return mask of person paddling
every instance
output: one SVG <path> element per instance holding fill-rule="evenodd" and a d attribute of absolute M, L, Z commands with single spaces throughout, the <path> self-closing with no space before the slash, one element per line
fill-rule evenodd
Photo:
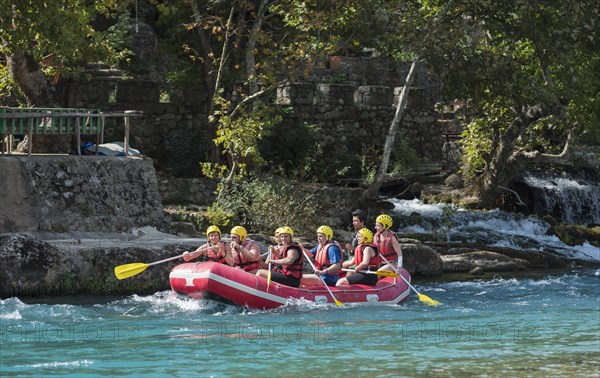
<path fill-rule="evenodd" d="M 346 277 L 338 280 L 336 286 L 352 284 L 358 284 L 375 285 L 378 280 L 378 275 L 363 273 L 360 271 L 376 271 L 380 265 L 380 257 L 377 250 L 377 247 L 372 243 L 373 239 L 373 234 L 368 228 L 364 228 L 358 231 L 359 244 L 355 251 L 354 257 L 350 260 L 345 262 L 342 264 L 343 268 L 348 268 L 353 265 L 355 265 L 354 271 L 347 273 Z"/>
<path fill-rule="evenodd" d="M 328 226 L 319 226 L 316 232 L 317 234 L 318 244 L 310 250 L 304 250 L 314 256 L 315 262 L 314 264 L 315 268 L 314 274 L 304 274 L 302 278 L 302 285 L 309 286 L 316 286 L 323 285 L 323 281 L 329 286 L 335 286 L 338 279 L 342 261 L 340 244 L 333 239 L 333 230 Z"/>
<path fill-rule="evenodd" d="M 294 287 L 299 287 L 303 273 L 303 259 L 302 246 L 292 241 L 294 233 L 292 228 L 285 226 L 280 229 L 279 239 L 282 244 L 281 252 L 281 256 L 268 256 L 265 262 L 268 264 L 270 261 L 273 265 L 271 275 L 271 280 L 282 284 Z M 270 272 L 266 269 L 261 269 L 255 274 L 260 277 L 268 278 Z"/>
<path fill-rule="evenodd" d="M 216 225 L 212 225 L 207 228 L 206 234 L 209 241 L 206 244 L 202 245 L 192 252 L 185 251 L 182 256 L 183 260 L 187 262 L 199 257 L 203 256 L 203 261 L 210 261 L 227 264 L 233 267 L 234 263 L 234 260 L 227 244 L 221 240 L 221 231 Z"/>

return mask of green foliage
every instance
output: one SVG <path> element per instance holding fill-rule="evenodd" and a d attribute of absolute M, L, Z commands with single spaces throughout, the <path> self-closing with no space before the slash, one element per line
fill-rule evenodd
<path fill-rule="evenodd" d="M 261 150 L 267 162 L 268 172 L 295 179 L 310 181 L 330 182 L 346 175 L 354 170 L 358 170 L 359 163 L 358 158 L 350 153 L 346 146 L 340 143 L 329 142 L 322 144 L 321 131 L 317 125 L 304 123 L 299 126 L 289 123 L 285 123 L 274 129 L 272 134 L 261 146 Z"/>
<path fill-rule="evenodd" d="M 278 110 L 261 102 L 255 102 L 251 109 L 244 108 L 239 112 L 239 116 L 232 117 L 231 102 L 221 97 L 215 99 L 219 107 L 210 118 L 211 122 L 217 120 L 217 136 L 214 140 L 215 144 L 221 147 L 224 154 L 227 154 L 230 160 L 238 164 L 237 171 L 232 174 L 244 177 L 249 171 L 249 162 L 256 170 L 266 163 L 259 150 L 259 144 L 264 137 L 268 136 L 272 128 L 281 121 L 282 117 Z M 209 177 L 222 177 L 229 171 L 227 166 L 209 163 L 202 163 L 203 174 Z"/>
<path fill-rule="evenodd" d="M 79 0 L 53 1 L 21 0 L 0 0 L 0 52 L 6 56 L 17 53 L 31 53 L 36 61 L 41 62 L 46 55 L 53 54 L 55 58 L 45 68 L 49 70 L 60 70 L 63 74 L 74 69 L 82 62 L 102 60 L 110 56 L 111 50 L 101 35 L 92 28 L 91 23 L 100 12 L 105 14 L 117 8 L 126 6 L 128 2 L 124 2 L 119 5 L 113 0 L 107 0 L 92 2 L 83 2 Z"/>
<path fill-rule="evenodd" d="M 600 133 L 600 109 L 597 84 L 600 80 L 600 37 L 597 19 L 600 12 L 600 2 L 588 0 L 565 2 L 496 1 L 476 0 L 466 5 L 457 1 L 437 29 L 413 40 L 426 47 L 421 54 L 443 78 L 446 97 L 468 99 L 473 114 L 478 114 L 465 131 L 466 173 L 471 177 L 486 164 L 499 146 L 498 141 L 504 134 L 505 127 L 531 105 L 539 105 L 545 115 L 509 142 L 517 147 L 551 153 L 559 152 L 564 144 L 567 131 L 578 124 L 582 129 L 585 140 L 597 140 Z"/>
<path fill-rule="evenodd" d="M 235 216 L 234 212 L 227 210 L 227 208 L 220 205 L 214 202 L 210 207 L 208 207 L 204 215 L 204 217 L 208 220 L 209 224 L 214 225 L 221 227 L 229 227 L 233 225 L 234 216 Z"/>
<path fill-rule="evenodd" d="M 131 49 L 134 39 L 129 30 L 132 23 L 132 20 L 128 13 L 122 13 L 118 18 L 116 23 L 110 27 L 108 29 L 104 34 L 106 44 L 109 46 L 114 53 L 112 61 L 115 63 L 120 62 L 127 64 L 131 62 L 131 59 L 134 54 Z"/>
<path fill-rule="evenodd" d="M 348 79 L 346 74 L 342 72 L 338 72 L 331 76 L 327 82 L 330 83 L 334 84 L 338 84 L 346 82 Z"/>
<path fill-rule="evenodd" d="M 328 54 L 345 55 L 350 52 L 359 53 L 363 47 L 375 47 L 385 51 L 385 44 L 382 43 L 388 35 L 396 32 L 393 28 L 398 19 L 400 6 L 403 2 L 396 0 L 349 0 L 345 1 L 331 0 L 311 0 L 307 1 L 289 0 L 284 0 L 273 3 L 271 10 L 280 13 L 284 24 L 290 28 L 300 32 L 302 37 L 296 40 L 293 46 L 300 54 L 316 56 L 324 52 Z"/>
<path fill-rule="evenodd" d="M 309 176 L 318 162 L 319 156 L 323 155 L 318 144 L 318 127 L 313 124 L 304 123 L 299 127 L 295 127 L 287 123 L 281 123 L 279 127 L 275 128 L 270 136 L 262 143 L 261 148 L 262 153 L 269 166 L 271 172 L 279 174 L 285 177 L 293 177 L 297 178 Z"/>
<path fill-rule="evenodd" d="M 463 174 L 466 180 L 471 180 L 479 174 L 486 166 L 494 149 L 494 143 L 506 127 L 510 121 L 510 117 L 509 110 L 499 101 L 492 103 L 483 105 L 483 114 L 479 117 L 473 118 L 463 129 L 461 142 L 463 149 Z"/>
<path fill-rule="evenodd" d="M 21 92 L 20 88 L 16 85 L 12 78 L 10 74 L 7 66 L 0 61 L 0 98 L 6 98 L 13 97 L 22 103 L 26 103 L 25 95 Z"/>
<path fill-rule="evenodd" d="M 396 138 L 395 147 L 392 154 L 390 162 L 390 168 L 391 166 L 390 174 L 395 175 L 399 175 L 416 170 L 420 166 L 422 159 L 418 156 L 416 151 L 409 145 L 406 139 L 402 138 Z"/>
<path fill-rule="evenodd" d="M 275 228 L 285 225 L 289 225 L 298 233 L 312 233 L 322 220 L 320 216 L 323 210 L 323 205 L 319 200 L 317 190 L 301 186 L 297 182 L 290 179 L 284 179 L 273 176 L 264 176 L 260 177 L 253 177 L 232 183 L 220 193 L 220 203 L 224 210 L 236 214 L 236 220 L 254 232 L 272 233 Z"/>
<path fill-rule="evenodd" d="M 360 157 L 362 180 L 366 185 L 371 185 L 375 179 L 378 169 L 379 160 L 376 158 L 381 155 L 380 151 L 371 149 L 366 154 Z"/>

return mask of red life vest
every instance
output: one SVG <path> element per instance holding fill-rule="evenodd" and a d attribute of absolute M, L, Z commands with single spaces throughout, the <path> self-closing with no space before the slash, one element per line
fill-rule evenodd
<path fill-rule="evenodd" d="M 368 268 L 371 271 L 379 269 L 381 263 L 381 259 L 378 250 L 377 246 L 374 244 L 360 244 L 355 251 L 354 258 L 354 262 L 357 267 L 362 261 L 363 257 L 363 250 L 368 246 L 372 247 L 375 252 L 375 256 L 372 256 L 369 261 Z"/>
<path fill-rule="evenodd" d="M 207 248 L 205 256 L 207 261 L 211 261 L 219 263 L 226 263 L 225 258 L 226 244 L 222 241 L 219 242 L 220 246 L 219 249 L 217 249 L 209 243 L 207 243 L 201 247 Z"/>
<path fill-rule="evenodd" d="M 281 254 L 282 258 L 286 258 L 290 249 L 296 249 L 298 252 L 298 257 L 295 261 L 288 265 L 281 265 L 274 268 L 273 270 L 281 273 L 287 276 L 291 276 L 300 279 L 302 278 L 303 270 L 303 263 L 304 255 L 298 243 L 293 243 L 283 246 Z"/>
<path fill-rule="evenodd" d="M 392 243 L 392 238 L 397 238 L 394 232 L 388 230 L 388 235 L 382 238 L 384 240 L 380 240 L 381 234 L 379 233 L 376 234 L 374 240 L 377 246 L 379 253 L 385 257 L 389 262 L 393 262 L 398 259 L 398 255 L 394 249 Z"/>
<path fill-rule="evenodd" d="M 259 262 L 260 256 L 255 260 L 252 261 L 248 259 L 248 257 L 241 252 L 235 251 L 234 258 L 234 266 L 240 267 L 246 271 L 250 271 L 255 270 L 259 268 Z M 242 244 L 241 247 L 247 250 L 250 250 L 252 246 L 256 245 L 256 242 L 252 240 L 246 238 Z"/>
<path fill-rule="evenodd" d="M 317 270 L 321 270 L 326 269 L 332 265 L 329 257 L 328 250 L 331 246 L 336 245 L 341 252 L 341 247 L 337 241 L 333 241 L 328 243 L 321 247 L 320 244 L 315 255 L 315 266 Z M 331 274 L 336 274 L 340 272 L 328 272 Z M 342 260 L 340 255 L 340 257 L 340 263 Z"/>

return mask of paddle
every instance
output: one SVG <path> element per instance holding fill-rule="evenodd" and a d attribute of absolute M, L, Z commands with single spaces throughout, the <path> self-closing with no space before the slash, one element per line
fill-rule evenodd
<path fill-rule="evenodd" d="M 343 306 L 343 303 L 336 298 L 322 276 L 318 276 L 322 281 L 325 287 L 329 293 L 337 306 Z M 304 250 L 302 250 L 302 252 L 308 261 L 315 272 L 316 272 L 316 268 Z"/>
<path fill-rule="evenodd" d="M 436 300 L 434 300 L 427 296 L 418 292 L 411 284 L 408 280 L 401 275 L 397 275 L 404 280 L 409 286 L 418 296 L 419 300 L 426 304 L 430 306 L 436 306 L 442 304 Z M 384 256 L 380 254 L 381 258 L 388 264 L 393 267 L 393 266 Z"/>
<path fill-rule="evenodd" d="M 144 271 L 148 267 L 152 265 L 156 265 L 162 263 L 178 259 L 183 257 L 183 255 L 178 255 L 180 256 L 176 256 L 162 260 L 151 263 L 132 263 L 118 266 L 114 268 L 114 272 L 117 278 L 120 280 L 136 275 Z"/>
<path fill-rule="evenodd" d="M 397 273 L 389 271 L 368 271 L 360 270 L 359 272 L 367 274 L 374 274 L 379 275 L 385 277 L 391 277 L 398 278 L 399 276 Z M 354 269 L 349 269 L 343 268 L 342 271 L 350 272 L 354 272 Z"/>
<path fill-rule="evenodd" d="M 183 257 L 183 253 L 182 255 L 176 256 L 169 258 L 150 263 L 133 263 L 121 265 L 114 268 L 114 272 L 117 278 L 120 280 L 131 277 L 140 273 L 144 271 L 147 267 L 178 259 Z M 205 248 L 198 251 L 193 252 L 199 252 L 204 251 L 209 249 Z"/>
<path fill-rule="evenodd" d="M 268 292 L 271 280 L 272 273 L 271 270 L 272 265 L 271 264 L 272 251 L 270 249 L 269 254 L 269 258 L 268 271 L 267 282 L 267 286 L 266 291 Z"/>

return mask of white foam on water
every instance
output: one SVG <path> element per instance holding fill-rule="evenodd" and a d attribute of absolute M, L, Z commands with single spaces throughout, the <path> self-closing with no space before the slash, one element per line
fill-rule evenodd
<path fill-rule="evenodd" d="M 450 216 L 453 226 L 446 230 L 450 238 L 453 236 L 476 240 L 485 239 L 490 247 L 508 247 L 513 249 L 522 250 L 554 251 L 568 258 L 589 261 L 600 261 L 600 248 L 594 246 L 586 241 L 581 245 L 570 246 L 565 244 L 556 235 L 546 235 L 551 225 L 543 220 L 533 216 L 527 217 L 520 214 L 508 213 L 497 209 L 485 212 L 460 209 L 454 209 Z M 395 206 L 394 211 L 399 214 L 406 215 L 417 212 L 431 222 L 430 226 L 421 224 L 408 225 L 400 229 L 400 233 L 430 233 L 434 231 L 431 224 L 442 216 L 443 210 L 447 205 L 441 204 L 424 204 L 418 199 L 412 200 L 392 200 Z"/>
<path fill-rule="evenodd" d="M 14 310 L 14 311 L 6 313 L 5 314 L 2 310 L 0 313 L 0 319 L 11 320 L 18 320 L 22 319 L 21 313 L 17 310 Z"/>
<path fill-rule="evenodd" d="M 68 361 L 60 361 L 32 364 L 15 366 L 18 367 L 45 368 L 64 367 L 73 367 L 88 366 L 94 364 L 94 362 L 85 358 L 84 360 Z"/>

